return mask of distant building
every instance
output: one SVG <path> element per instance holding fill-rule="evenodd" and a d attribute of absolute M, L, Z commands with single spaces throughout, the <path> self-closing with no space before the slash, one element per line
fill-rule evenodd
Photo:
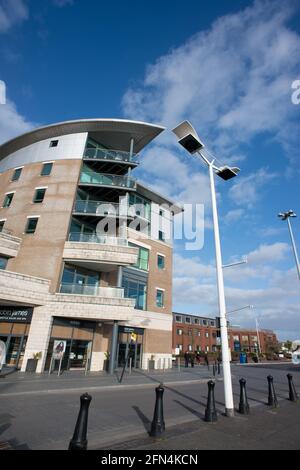
<path fill-rule="evenodd" d="M 211 352 L 217 352 L 220 344 L 219 331 L 216 318 L 203 317 L 182 313 L 173 312 L 173 352 L 176 349 L 184 352 L 188 351 Z M 261 353 L 265 353 L 277 346 L 278 342 L 276 335 L 272 330 L 259 329 L 259 339 L 256 329 L 249 329 L 234 327 L 229 325 L 228 333 L 229 337 L 229 343 L 231 351 L 242 352 L 258 352 L 260 344 Z"/>

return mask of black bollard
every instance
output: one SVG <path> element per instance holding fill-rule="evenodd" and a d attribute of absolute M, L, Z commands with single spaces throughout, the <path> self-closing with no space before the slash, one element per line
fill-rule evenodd
<path fill-rule="evenodd" d="M 296 391 L 295 386 L 293 382 L 293 375 L 291 374 L 287 374 L 288 381 L 289 385 L 289 400 L 293 402 L 297 402 L 298 400 L 298 396 Z"/>
<path fill-rule="evenodd" d="M 87 450 L 87 443 L 88 445 L 87 436 L 88 414 L 89 407 L 92 397 L 86 393 L 80 396 L 80 409 L 77 420 L 73 436 L 70 442 L 69 446 L 69 450 Z"/>
<path fill-rule="evenodd" d="M 151 426 L 150 436 L 153 437 L 159 437 L 163 434 L 165 430 L 165 426 L 163 408 L 163 400 L 164 388 L 162 383 L 155 389 L 156 393 L 156 400 L 154 413 L 153 420 Z"/>
<path fill-rule="evenodd" d="M 214 363 L 213 365 L 213 374 L 214 378 L 216 374 L 216 369 Z"/>
<path fill-rule="evenodd" d="M 268 405 L 273 407 L 277 407 L 278 405 L 278 403 L 274 387 L 273 378 L 270 374 L 267 378 L 268 382 Z"/>
<path fill-rule="evenodd" d="M 215 382 L 211 380 L 208 383 L 208 395 L 207 406 L 205 412 L 205 421 L 208 422 L 216 422 L 217 420 L 217 414 L 215 405 L 215 401 L 214 392 Z"/>
<path fill-rule="evenodd" d="M 240 414 L 244 414 L 248 415 L 250 412 L 250 408 L 248 402 L 246 388 L 246 380 L 242 378 L 239 382 L 240 384 L 240 393 L 239 412 Z"/>
<path fill-rule="evenodd" d="M 218 375 L 220 375 L 221 374 L 220 361 L 218 363 Z"/>

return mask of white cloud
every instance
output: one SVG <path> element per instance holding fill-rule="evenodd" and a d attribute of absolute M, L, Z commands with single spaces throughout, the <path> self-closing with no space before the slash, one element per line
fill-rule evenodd
<path fill-rule="evenodd" d="M 209 30 L 198 33 L 182 46 L 174 49 L 168 54 L 158 59 L 156 63 L 148 66 L 143 83 L 138 87 L 130 88 L 125 95 L 123 101 L 124 112 L 126 116 L 162 123 L 170 128 L 187 117 L 199 131 L 206 142 L 216 150 L 218 155 L 240 159 L 244 157 L 238 148 L 239 144 L 251 141 L 254 136 L 267 132 L 291 151 L 290 140 L 291 129 L 296 125 L 298 115 L 296 107 L 291 105 L 290 92 L 291 83 L 299 70 L 299 62 L 300 36 L 290 29 L 288 24 L 297 7 L 296 2 L 290 1 L 254 1 L 252 6 L 240 12 L 219 18 Z M 299 136 L 293 132 L 295 143 L 299 141 Z"/>
<path fill-rule="evenodd" d="M 0 105 L 0 144 L 12 138 L 29 131 L 37 124 L 32 123 L 19 113 L 14 103 L 8 100 L 6 105 Z"/>
<path fill-rule="evenodd" d="M 14 25 L 22 22 L 23 21 L 28 19 L 29 15 L 28 8 L 24 0 L 2 0 L 0 3 L 0 33 L 5 33 L 11 29 Z"/>
<path fill-rule="evenodd" d="M 267 262 L 275 262 L 282 261 L 290 250 L 289 244 L 285 243 L 279 242 L 271 245 L 261 245 L 255 250 L 249 253 L 247 256 L 249 263 L 259 265 L 263 264 Z"/>
<path fill-rule="evenodd" d="M 277 177 L 277 174 L 271 172 L 266 169 L 262 168 L 256 172 L 252 173 L 247 176 L 239 176 L 233 184 L 229 190 L 229 197 L 235 204 L 240 205 L 245 205 L 249 208 L 252 208 L 253 206 L 259 199 L 262 194 L 262 192 L 268 188 L 268 184 Z"/>
<path fill-rule="evenodd" d="M 228 225 L 229 225 L 234 222 L 240 220 L 243 216 L 245 211 L 243 210 L 245 209 L 235 209 L 228 211 L 228 212 L 223 218 L 224 223 Z"/>

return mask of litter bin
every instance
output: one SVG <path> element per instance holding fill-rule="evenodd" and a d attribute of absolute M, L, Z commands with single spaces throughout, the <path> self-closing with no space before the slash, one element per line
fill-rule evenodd
<path fill-rule="evenodd" d="M 240 364 L 245 364 L 247 361 L 247 357 L 246 353 L 240 353 Z"/>

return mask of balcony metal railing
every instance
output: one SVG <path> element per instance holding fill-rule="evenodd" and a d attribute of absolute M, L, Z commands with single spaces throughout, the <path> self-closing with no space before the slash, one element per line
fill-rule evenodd
<path fill-rule="evenodd" d="M 136 154 L 129 155 L 131 154 L 128 152 L 116 150 L 96 148 L 88 148 L 85 150 L 84 159 L 92 159 L 106 161 L 112 161 L 124 163 L 130 163 L 139 164 L 139 156 Z"/>
<path fill-rule="evenodd" d="M 72 284 L 68 283 L 62 283 L 60 286 L 60 293 L 78 295 L 96 296 L 110 298 L 124 298 L 124 289 L 116 287 L 106 287 L 91 285 Z"/>
<path fill-rule="evenodd" d="M 129 216 L 130 217 L 135 217 L 135 212 L 133 207 L 129 207 L 125 204 L 113 203 L 101 201 L 97 201 L 85 200 L 87 201 L 80 200 L 76 200 L 74 207 L 74 212 L 84 214 L 95 214 L 101 216 L 111 216 L 118 217 L 120 216 L 125 217 Z"/>
<path fill-rule="evenodd" d="M 108 245 L 127 246 L 128 246 L 128 240 L 125 238 L 118 237 L 114 237 L 98 235 L 97 233 L 87 234 L 79 232 L 73 232 L 69 234 L 69 242 L 96 243 Z"/>
<path fill-rule="evenodd" d="M 81 174 L 80 179 L 80 183 L 107 186 L 112 186 L 130 189 L 136 189 L 137 184 L 135 179 L 131 177 L 124 175 L 117 175 L 105 174 L 89 171 L 84 170 Z"/>

